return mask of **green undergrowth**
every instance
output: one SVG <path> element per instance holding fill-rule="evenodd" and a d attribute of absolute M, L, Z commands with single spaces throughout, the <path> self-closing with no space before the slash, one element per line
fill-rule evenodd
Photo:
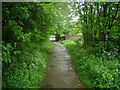
<path fill-rule="evenodd" d="M 115 88 L 119 89 L 120 85 L 119 87 L 118 69 L 118 57 L 117 59 L 114 55 L 110 55 L 111 54 L 106 52 L 104 53 L 102 54 L 104 55 L 97 57 L 99 56 L 95 55 L 96 51 L 96 48 L 90 47 L 89 47 L 86 49 L 82 48 L 82 45 L 79 44 L 79 46 L 76 42 L 69 40 L 65 40 L 67 41 L 63 41 L 59 42 L 62 43 L 65 48 L 69 51 L 71 55 L 75 66 L 80 78 L 87 88 Z M 108 53 L 109 55 L 107 55 Z"/>
<path fill-rule="evenodd" d="M 64 45 L 64 46 L 69 45 L 76 45 L 76 43 L 72 40 L 66 40 L 62 41 L 58 41 L 58 43 L 60 43 Z"/>
<path fill-rule="evenodd" d="M 12 88 L 40 88 L 40 85 L 42 81 L 45 76 L 46 68 L 49 60 L 49 56 L 52 51 L 54 47 L 53 43 L 47 41 L 45 42 L 41 43 L 43 44 L 37 43 L 27 43 L 29 44 L 22 46 L 24 47 L 21 47 L 20 53 L 8 58 L 8 57 L 3 56 L 4 61 L 3 62 L 6 60 L 6 61 L 10 59 L 11 57 L 11 61 L 9 61 L 5 63 L 4 62 L 3 71 L 3 83 L 2 81 L 3 88 L 9 88 L 7 87 Z M 4 46 L 3 47 L 4 49 Z M 13 63 L 10 63 L 11 62 Z M 6 68 L 7 67 L 9 68 Z"/>

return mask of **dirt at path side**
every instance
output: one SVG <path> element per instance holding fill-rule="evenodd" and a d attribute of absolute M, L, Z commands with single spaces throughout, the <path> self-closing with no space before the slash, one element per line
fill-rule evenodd
<path fill-rule="evenodd" d="M 41 87 L 42 88 L 84 88 L 84 87 L 80 81 L 77 74 L 76 73 L 74 69 L 72 64 L 71 57 L 68 53 L 67 51 L 60 43 L 54 42 L 55 46 L 55 47 L 51 56 L 50 59 L 49 65 L 47 69 L 46 78 L 47 79 L 43 80 Z"/>

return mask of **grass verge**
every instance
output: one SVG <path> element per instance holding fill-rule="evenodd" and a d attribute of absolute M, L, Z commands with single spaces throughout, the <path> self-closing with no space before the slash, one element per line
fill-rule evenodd
<path fill-rule="evenodd" d="M 46 68 L 49 60 L 49 56 L 52 51 L 54 47 L 53 43 L 48 41 L 46 41 L 41 44 L 37 43 L 28 43 L 28 44 L 23 46 L 21 49 L 20 54 L 17 54 L 11 57 L 10 56 L 12 63 L 10 64 L 5 64 L 4 62 L 3 71 L 3 83 L 2 81 L 3 88 L 40 88 L 40 85 L 42 81 L 45 76 Z M 9 59 L 6 57 L 6 58 L 4 57 L 5 59 Z M 7 68 L 8 67 L 10 68 Z"/>
<path fill-rule="evenodd" d="M 85 84 L 87 88 L 115 88 L 119 89 L 120 85 L 119 87 L 118 69 L 118 58 L 117 58 L 113 55 L 109 55 L 109 61 L 105 53 L 100 57 L 97 56 L 93 53 L 96 53 L 95 50 L 96 52 L 95 48 L 91 47 L 89 47 L 86 49 L 82 48 L 82 45 L 78 44 L 75 42 L 71 40 L 66 40 L 64 41 L 59 42 L 62 43 L 65 48 L 69 51 L 71 55 L 75 66 L 80 78 L 84 84 Z"/>

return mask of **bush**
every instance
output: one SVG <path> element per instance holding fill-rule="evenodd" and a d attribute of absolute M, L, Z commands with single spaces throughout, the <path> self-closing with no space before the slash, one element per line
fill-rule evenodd
<path fill-rule="evenodd" d="M 3 88 L 39 88 L 40 86 L 40 84 L 43 79 L 45 75 L 46 69 L 49 59 L 49 57 L 48 57 L 52 50 L 53 50 L 54 46 L 51 42 L 44 42 L 40 45 L 39 43 L 28 43 L 28 45 L 27 46 L 22 48 L 24 50 L 19 52 L 21 53 L 19 54 L 14 54 L 16 55 L 12 56 L 12 58 L 10 54 L 4 55 L 3 56 L 3 80 L 2 85 L 3 83 Z M 5 48 L 3 48 L 3 53 L 6 53 Z M 9 55 L 9 60 L 8 58 Z"/>

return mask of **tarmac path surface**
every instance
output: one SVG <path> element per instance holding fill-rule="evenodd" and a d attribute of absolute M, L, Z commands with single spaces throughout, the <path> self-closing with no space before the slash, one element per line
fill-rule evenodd
<path fill-rule="evenodd" d="M 55 42 L 53 42 L 55 46 L 55 47 L 50 58 L 50 62 L 49 62 L 46 74 L 46 76 L 41 85 L 41 88 L 84 88 L 84 86 L 79 79 L 77 74 L 74 68 L 71 57 L 68 52 L 62 45 L 62 44 Z"/>

